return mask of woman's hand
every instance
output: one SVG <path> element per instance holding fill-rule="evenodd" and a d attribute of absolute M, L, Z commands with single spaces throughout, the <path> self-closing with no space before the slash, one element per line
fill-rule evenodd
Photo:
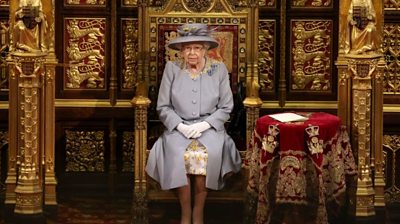
<path fill-rule="evenodd" d="M 211 126 L 208 122 L 204 121 L 190 125 L 192 127 L 198 132 L 201 133 L 210 128 L 211 128 Z"/>
<path fill-rule="evenodd" d="M 177 126 L 177 130 L 182 133 L 185 137 L 189 139 L 192 138 L 197 138 L 201 136 L 201 132 L 200 132 L 192 125 L 188 125 L 181 123 Z"/>

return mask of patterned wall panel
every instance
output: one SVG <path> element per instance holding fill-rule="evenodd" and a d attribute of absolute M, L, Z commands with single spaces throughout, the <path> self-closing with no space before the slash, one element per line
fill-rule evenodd
<path fill-rule="evenodd" d="M 127 132 L 123 132 L 122 149 L 122 171 L 125 172 L 134 172 L 134 146 L 135 148 L 134 139 L 134 132 L 125 131 Z"/>
<path fill-rule="evenodd" d="M 291 51 L 290 56 L 291 63 L 290 70 L 290 89 L 294 91 L 309 91 L 328 92 L 332 90 L 332 33 L 333 21 L 320 19 L 321 20 L 291 20 L 291 36 L 290 47 Z"/>
<path fill-rule="evenodd" d="M 132 7 L 137 6 L 138 0 L 122 0 L 122 1 L 121 3 L 123 7 Z"/>
<path fill-rule="evenodd" d="M 76 5 L 82 6 L 86 5 L 95 6 L 105 6 L 106 4 L 106 0 L 64 0 L 64 4 L 67 6 L 71 5 L 78 6 Z"/>
<path fill-rule="evenodd" d="M 385 200 L 387 204 L 396 203 L 400 203 L 400 181 L 399 174 L 400 168 L 399 170 L 400 164 L 400 135 L 384 135 L 383 142 L 384 148 L 385 174 L 385 180 L 386 184 L 385 191 Z"/>
<path fill-rule="evenodd" d="M 106 39 L 105 41 L 106 20 L 103 18 L 65 18 L 64 21 L 64 45 L 64 63 L 68 65 L 68 66 L 64 68 L 64 89 L 105 89 L 105 58 L 104 60 Z"/>
<path fill-rule="evenodd" d="M 332 7 L 333 5 L 333 0 L 292 0 L 292 7 L 304 7 L 309 8 Z"/>
<path fill-rule="evenodd" d="M 4 166 L 4 164 L 2 164 L 3 158 L 1 157 L 6 155 L 5 151 L 6 153 L 7 148 L 5 147 L 8 143 L 9 142 L 8 135 L 8 131 L 4 130 L 1 130 L 0 133 L 0 192 L 3 192 L 4 188 L 5 190 L 5 185 L 3 182 L 4 177 L 5 179 L 6 173 L 6 169 L 2 169 Z"/>
<path fill-rule="evenodd" d="M 7 54 L 8 56 L 9 44 L 8 36 L 9 34 L 9 21 L 5 19 L 1 19 L 0 22 L 0 90 L 3 91 L 8 90 L 8 72 L 6 60 Z"/>
<path fill-rule="evenodd" d="M 400 0 L 384 0 L 384 6 L 385 10 L 399 10 L 400 8 Z"/>
<path fill-rule="evenodd" d="M 259 0 L 258 2 L 260 7 L 276 7 L 276 0 Z"/>
<path fill-rule="evenodd" d="M 400 25 L 396 23 L 385 23 L 384 27 L 384 31 L 382 44 L 384 55 L 385 60 L 387 64 L 384 80 L 384 93 L 386 94 L 395 95 L 399 94 L 400 90 Z"/>
<path fill-rule="evenodd" d="M 275 67 L 276 61 L 275 63 L 276 53 L 276 20 L 268 20 L 260 19 L 259 24 L 259 52 L 258 61 L 261 89 L 262 92 L 272 92 L 275 88 L 275 82 L 276 82 L 274 74 L 275 74 Z"/>
<path fill-rule="evenodd" d="M 4 130 L 1 130 L 0 133 L 0 149 L 1 151 L 3 147 L 8 144 L 8 131 Z"/>
<path fill-rule="evenodd" d="M 121 37 L 122 49 L 122 54 L 120 60 L 122 64 L 122 70 L 121 85 L 122 89 L 127 89 L 131 90 L 134 86 L 137 80 L 138 63 L 137 59 L 138 47 L 138 41 L 137 37 L 138 31 L 138 19 L 122 19 L 121 21 L 122 33 Z"/>
<path fill-rule="evenodd" d="M 65 140 L 66 144 L 65 147 L 66 152 L 65 163 L 65 172 L 103 172 L 105 165 L 105 146 L 104 131 L 95 131 L 73 130 L 65 130 Z"/>

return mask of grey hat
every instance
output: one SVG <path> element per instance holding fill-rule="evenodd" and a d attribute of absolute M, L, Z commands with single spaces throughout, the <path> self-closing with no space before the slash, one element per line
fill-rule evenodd
<path fill-rule="evenodd" d="M 209 49 L 212 49 L 218 47 L 218 43 L 215 39 L 210 36 L 211 31 L 208 28 L 206 24 L 194 23 L 190 24 L 185 24 L 179 27 L 178 27 L 177 31 L 178 33 L 178 37 L 170 41 L 168 45 L 167 46 L 172 49 L 176 50 L 180 50 L 181 49 L 181 45 L 185 43 L 196 42 L 205 42 L 209 44 L 210 45 Z"/>

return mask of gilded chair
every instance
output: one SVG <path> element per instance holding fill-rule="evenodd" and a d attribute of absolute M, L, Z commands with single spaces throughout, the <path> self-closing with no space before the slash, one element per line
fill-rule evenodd
<path fill-rule="evenodd" d="M 232 91 L 234 95 L 235 106 L 231 116 L 230 122 L 227 122 L 227 130 L 234 139 L 244 162 L 248 136 L 255 119 L 246 117 L 247 112 L 244 106 L 245 98 L 245 83 L 248 83 L 249 57 L 253 41 L 249 39 L 254 37 L 254 30 L 257 26 L 253 22 L 254 14 L 245 1 L 210 0 L 200 2 L 172 0 L 168 2 L 156 1 L 140 5 L 139 16 L 143 24 L 138 28 L 139 52 L 138 64 L 140 80 L 136 90 L 136 95 L 132 100 L 135 110 L 135 180 L 133 203 L 134 222 L 146 223 L 148 209 L 147 204 L 151 201 L 178 201 L 176 195 L 171 191 L 162 191 L 157 183 L 147 176 L 145 172 L 145 167 L 147 156 L 154 142 L 162 132 L 163 126 L 159 121 L 155 110 L 158 86 L 161 81 L 165 63 L 170 60 L 174 60 L 180 55 L 175 51 L 164 46 L 177 35 L 176 30 L 179 25 L 186 23 L 207 23 L 211 29 L 215 29 L 214 38 L 221 44 L 217 49 L 209 51 L 209 57 L 223 61 L 229 70 Z M 223 202 L 233 202 L 244 203 L 246 197 L 247 175 L 246 169 L 242 169 L 242 171 L 229 178 L 224 189 L 220 191 L 210 191 L 206 201 Z"/>

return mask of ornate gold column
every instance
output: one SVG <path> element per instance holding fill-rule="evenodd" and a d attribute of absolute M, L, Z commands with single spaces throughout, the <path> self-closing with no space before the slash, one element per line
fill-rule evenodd
<path fill-rule="evenodd" d="M 259 96 L 259 91 L 260 87 L 259 83 L 258 62 L 258 50 L 259 34 L 258 30 L 259 18 L 258 1 L 250 0 L 248 2 L 248 13 L 249 17 L 248 26 L 248 30 L 252 30 L 254 32 L 248 32 L 248 38 L 247 47 L 248 51 L 247 58 L 246 81 L 246 97 L 243 102 L 246 109 L 247 124 L 246 125 L 246 141 L 248 146 L 253 131 L 255 127 L 255 123 L 259 116 L 259 110 L 262 104 L 262 101 Z"/>
<path fill-rule="evenodd" d="M 55 4 L 54 0 L 49 1 L 43 1 L 43 9 L 47 19 L 48 26 L 46 31 L 48 38 L 43 41 L 46 41 L 44 45 L 48 47 L 47 55 L 45 59 L 45 73 L 43 89 L 43 96 L 42 100 L 43 104 L 43 119 L 42 121 L 44 128 L 41 133 L 44 138 L 43 141 L 43 149 L 42 164 L 44 168 L 44 206 L 56 206 L 57 204 L 56 190 L 57 182 L 55 172 L 55 73 L 56 67 L 58 63 L 55 53 L 54 44 L 55 46 Z"/>
<path fill-rule="evenodd" d="M 385 60 L 381 57 L 378 63 L 377 70 L 372 80 L 373 84 L 373 95 L 372 115 L 373 119 L 372 126 L 372 139 L 371 143 L 373 148 L 372 149 L 372 162 L 374 166 L 374 178 L 375 200 L 375 206 L 380 207 L 385 207 L 385 190 L 384 169 L 383 146 L 383 87 L 384 69 L 386 66 Z"/>
<path fill-rule="evenodd" d="M 147 148 L 147 109 L 150 104 L 150 100 L 146 97 L 140 96 L 135 96 L 132 101 L 135 108 L 135 136 L 134 140 L 135 144 L 135 165 L 134 174 L 135 178 L 134 183 L 134 188 L 132 212 L 133 216 L 132 223 L 141 223 L 145 224 L 148 223 L 147 216 L 148 211 L 147 202 L 147 183 L 146 178 L 145 167 L 147 159 L 147 154 L 146 156 Z"/>
<path fill-rule="evenodd" d="M 350 112 L 351 106 L 351 93 L 351 84 L 350 75 L 348 72 L 347 63 L 347 59 L 343 57 L 339 57 L 336 62 L 336 64 L 338 71 L 338 111 L 337 115 L 341 120 L 343 125 L 345 125 L 349 130 L 350 132 L 351 122 L 351 116 Z M 356 150 L 354 153 L 357 154 Z"/>
<path fill-rule="evenodd" d="M 42 91 L 43 93 L 41 102 L 42 102 L 42 116 L 41 122 L 44 128 L 41 130 L 42 142 L 42 153 L 41 164 L 44 170 L 44 204 L 47 206 L 53 206 L 57 205 L 57 196 L 56 188 L 57 182 L 55 174 L 55 68 L 58 62 L 54 54 L 49 54 L 45 59 L 45 69 L 43 81 L 43 86 Z"/>
<path fill-rule="evenodd" d="M 20 53 L 16 52 L 11 56 L 14 61 L 13 72 L 17 78 L 18 88 L 18 104 L 17 115 L 18 133 L 17 137 L 18 141 L 17 160 L 19 168 L 17 185 L 15 189 L 16 197 L 15 209 L 14 212 L 20 214 L 35 214 L 42 213 L 42 179 L 40 162 L 41 162 L 41 106 L 42 89 L 44 74 L 44 58 L 47 54 L 38 52 L 36 53 Z"/>
<path fill-rule="evenodd" d="M 383 2 L 379 0 L 356 1 L 352 0 L 344 0 L 340 2 L 339 29 L 339 56 L 336 63 L 338 70 L 338 115 L 349 129 L 351 134 L 353 151 L 358 161 L 358 171 L 355 212 L 356 217 L 370 217 L 376 215 L 375 206 L 384 206 L 384 186 L 382 141 L 383 137 L 383 70 L 385 66 L 380 47 L 383 23 Z"/>
<path fill-rule="evenodd" d="M 5 199 L 5 204 L 8 206 L 13 206 L 16 202 L 16 198 L 15 189 L 17 185 L 17 154 L 19 146 L 18 137 L 19 124 L 18 119 L 18 107 L 18 80 L 13 68 L 14 64 L 10 57 L 7 60 L 10 75 L 9 76 L 9 125 L 8 123 L 9 131 L 8 129 L 9 136 L 8 159 L 8 166 L 7 177 L 5 182 L 6 186 Z"/>
<path fill-rule="evenodd" d="M 56 181 L 54 168 L 55 164 L 55 134 L 55 116 L 54 103 L 55 95 L 54 88 L 55 68 L 58 62 L 55 56 L 54 43 L 54 1 L 46 1 L 37 0 L 29 2 L 10 1 L 10 55 L 7 61 L 10 69 L 9 116 L 10 145 L 9 150 L 9 171 L 7 179 L 6 204 L 15 205 L 14 210 L 16 221 L 24 219 L 23 223 L 39 221 L 43 219 L 43 205 L 56 205 Z"/>
<path fill-rule="evenodd" d="M 371 136 L 372 113 L 371 108 L 374 109 L 372 99 L 372 81 L 377 73 L 378 62 L 381 55 L 353 55 L 351 54 L 346 56 L 348 59 L 348 67 L 352 80 L 352 97 L 351 99 L 353 103 L 352 114 L 352 122 L 351 135 L 354 139 L 353 148 L 358 151 L 358 174 L 356 198 L 356 216 L 371 216 L 375 215 L 374 201 L 375 193 L 371 177 L 371 138 L 375 136 Z"/>
<path fill-rule="evenodd" d="M 148 55 L 148 38 L 146 33 L 144 32 L 148 23 L 148 13 L 149 1 L 145 0 L 137 3 L 138 5 L 139 13 L 138 17 L 141 22 L 138 28 L 138 43 L 139 47 L 138 58 L 138 80 L 136 84 L 135 95 L 131 102 L 134 107 L 135 113 L 135 120 L 134 145 L 135 143 L 134 154 L 135 160 L 134 167 L 134 186 L 132 208 L 132 216 L 131 223 L 139 223 L 148 224 L 148 210 L 147 187 L 147 179 L 145 171 L 145 168 L 147 160 L 147 116 L 148 108 L 151 102 L 148 97 L 149 60 Z"/>

